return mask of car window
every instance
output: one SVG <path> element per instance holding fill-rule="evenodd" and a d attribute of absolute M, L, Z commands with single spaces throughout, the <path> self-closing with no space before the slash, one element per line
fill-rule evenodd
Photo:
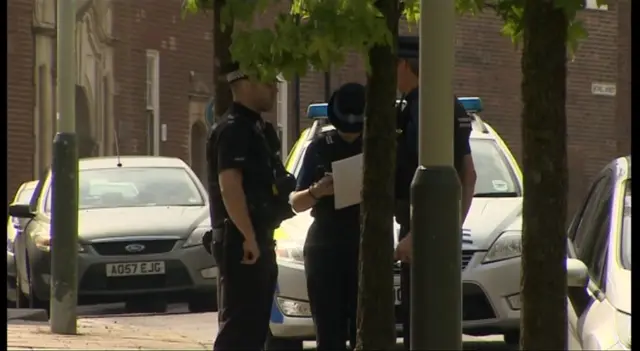
<path fill-rule="evenodd" d="M 597 193 L 595 197 L 590 198 L 590 203 L 586 208 L 576 236 L 577 240 L 575 246 L 577 256 L 589 269 L 590 274 L 596 283 L 599 283 L 602 276 L 610 231 L 613 189 L 609 181 L 610 177 L 605 177 L 602 182 L 602 190 Z"/>
<path fill-rule="evenodd" d="M 473 160 L 477 175 L 475 187 L 475 192 L 476 196 L 485 196 L 493 194 L 498 195 L 509 193 L 520 195 L 520 188 L 512 168 L 508 162 L 503 152 L 495 141 L 488 139 L 479 139 L 471 138 L 470 143 Z"/>
<path fill-rule="evenodd" d="M 604 175 L 593 182 L 587 196 L 584 200 L 580 208 L 572 222 L 568 235 L 576 255 L 579 257 L 578 253 L 588 238 L 587 235 L 588 231 L 586 230 L 589 226 L 589 222 L 592 220 L 598 204 L 609 181 L 608 175 Z"/>
<path fill-rule="evenodd" d="M 29 204 L 35 190 L 35 185 L 29 185 L 31 186 L 26 186 L 17 193 L 14 202 L 16 204 L 20 204 L 25 205 Z"/>
<path fill-rule="evenodd" d="M 495 141 L 488 139 L 477 139 L 471 138 L 470 142 L 477 178 L 475 188 L 475 194 L 483 196 L 490 196 L 494 194 L 498 196 L 506 196 L 503 194 L 512 194 L 518 197 L 521 192 L 514 171 L 507 161 L 504 154 Z M 297 177 L 302 165 L 301 161 L 309 143 L 308 141 L 302 148 L 297 156 L 299 160 L 294 164 L 293 173 Z"/>
<path fill-rule="evenodd" d="M 583 251 L 584 257 L 583 261 L 589 269 L 590 275 L 597 286 L 604 288 L 602 284 L 606 270 L 606 262 L 610 235 L 612 206 L 612 193 L 608 193 L 598 210 L 596 217 L 595 225 L 593 227 L 594 232 L 593 236 L 595 237 L 593 247 L 588 251 L 586 247 Z"/>
<path fill-rule="evenodd" d="M 622 217 L 622 221 L 621 250 L 621 261 L 623 268 L 627 270 L 631 270 L 631 226 L 632 222 L 631 217 L 631 180 L 629 179 L 625 184 L 625 193 Z"/>
<path fill-rule="evenodd" d="M 82 170 L 79 174 L 79 209 L 131 207 L 156 206 L 202 206 L 206 203 L 194 180 L 184 168 L 172 167 L 148 167 L 144 168 L 125 168 Z M 45 211 L 50 212 L 50 202 L 51 192 L 49 190 L 45 207 Z"/>

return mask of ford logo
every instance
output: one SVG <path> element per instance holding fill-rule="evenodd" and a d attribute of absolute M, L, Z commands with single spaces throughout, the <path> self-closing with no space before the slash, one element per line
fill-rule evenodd
<path fill-rule="evenodd" d="M 145 248 L 145 246 L 141 244 L 133 243 L 135 244 L 130 244 L 125 246 L 125 249 L 127 252 L 134 253 L 142 252 Z"/>

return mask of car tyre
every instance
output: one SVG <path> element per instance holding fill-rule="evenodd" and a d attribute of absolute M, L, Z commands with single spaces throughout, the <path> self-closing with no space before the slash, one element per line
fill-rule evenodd
<path fill-rule="evenodd" d="M 165 313 L 168 308 L 168 303 L 165 299 L 161 298 L 149 297 L 134 297 L 126 300 L 125 305 L 125 309 L 127 313 Z"/>
<path fill-rule="evenodd" d="M 265 347 L 265 351 L 288 350 L 294 350 L 299 351 L 303 350 L 303 341 L 301 340 L 280 338 L 274 336 L 269 332 L 266 343 Z"/>
<path fill-rule="evenodd" d="M 199 293 L 193 295 L 188 302 L 188 308 L 189 312 L 194 313 L 214 312 L 218 311 L 217 297 L 215 293 Z"/>
<path fill-rule="evenodd" d="M 34 275 L 31 269 L 28 256 L 26 256 L 26 264 L 28 285 L 28 289 L 29 293 L 25 294 L 22 290 L 21 284 L 19 279 L 20 275 L 19 271 L 17 272 L 16 285 L 16 306 L 20 308 L 44 309 L 49 317 L 50 315 L 50 305 L 49 301 L 42 300 L 37 297 L 34 291 L 33 286 L 31 282 L 31 277 Z"/>
<path fill-rule="evenodd" d="M 507 345 L 515 346 L 519 345 L 520 341 L 520 331 L 518 330 L 512 330 L 514 331 L 509 331 L 504 333 L 503 335 L 504 341 Z"/>

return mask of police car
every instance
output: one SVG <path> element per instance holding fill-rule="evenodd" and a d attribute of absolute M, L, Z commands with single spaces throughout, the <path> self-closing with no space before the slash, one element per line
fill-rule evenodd
<path fill-rule="evenodd" d="M 631 155 L 614 160 L 596 176 L 586 197 L 576 214 L 568 231 L 567 283 L 568 287 L 568 337 L 570 350 L 631 350 L 631 307 L 632 303 L 631 270 Z"/>
<path fill-rule="evenodd" d="M 504 334 L 507 343 L 517 343 L 519 338 L 520 300 L 519 293 L 520 275 L 522 191 L 522 174 L 511 152 L 496 132 L 476 114 L 483 110 L 480 98 L 471 97 L 460 99 L 472 118 L 472 130 L 470 142 L 477 175 L 474 199 L 463 228 L 462 266 L 463 270 L 463 325 L 465 334 L 476 335 Z M 316 339 L 308 301 L 302 250 L 306 234 L 313 219 L 308 210 L 284 222 L 276 232 L 279 273 L 278 283 L 271 315 L 269 342 L 269 349 L 301 349 L 303 341 Z M 312 127 L 305 129 L 287 157 L 286 168 L 295 175 L 299 173 L 306 148 L 316 135 L 334 128 L 326 122 L 326 103 L 309 105 L 307 112 L 308 117 L 313 119 Z M 398 309 L 401 302 L 399 265 L 394 278 L 396 297 L 396 316 L 401 316 Z M 401 331 L 401 326 L 398 322 L 396 330 Z"/>

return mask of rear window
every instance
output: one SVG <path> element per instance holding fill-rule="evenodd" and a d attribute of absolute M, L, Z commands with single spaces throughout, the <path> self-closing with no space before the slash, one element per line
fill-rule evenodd
<path fill-rule="evenodd" d="M 29 204 L 35 190 L 35 185 L 33 186 L 27 186 L 22 189 L 16 196 L 14 203 L 17 204 L 22 204 L 24 205 Z"/>

